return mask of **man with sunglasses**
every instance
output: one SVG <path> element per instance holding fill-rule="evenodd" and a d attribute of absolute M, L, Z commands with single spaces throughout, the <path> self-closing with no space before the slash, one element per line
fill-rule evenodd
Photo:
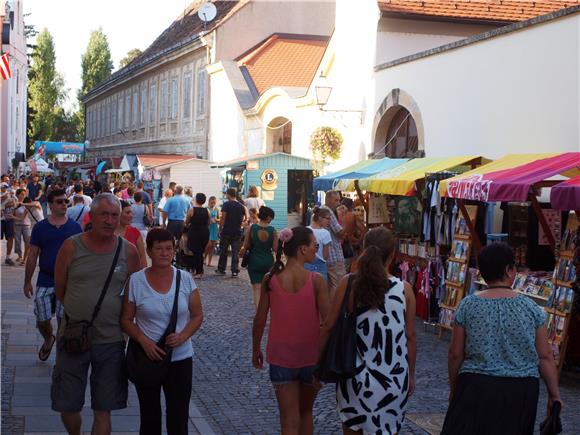
<path fill-rule="evenodd" d="M 54 270 L 58 251 L 66 239 L 71 236 L 82 232 L 80 225 L 66 215 L 68 201 L 67 201 L 65 189 L 53 189 L 47 196 L 48 203 L 51 214 L 46 218 L 37 223 L 32 230 L 29 255 L 25 266 L 24 295 L 28 298 L 32 298 L 34 294 L 32 279 L 37 262 L 39 259 L 39 271 L 36 284 L 35 307 L 34 311 L 37 319 L 37 327 L 45 340 L 37 355 L 42 362 L 48 359 L 56 339 L 53 330 L 51 323 L 52 318 L 56 315 L 59 322 L 63 315 L 63 305 L 56 300 L 54 288 Z"/>

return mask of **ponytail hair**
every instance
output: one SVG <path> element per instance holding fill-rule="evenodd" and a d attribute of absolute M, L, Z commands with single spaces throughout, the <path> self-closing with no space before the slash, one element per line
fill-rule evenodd
<path fill-rule="evenodd" d="M 332 212 L 327 208 L 324 208 L 316 206 L 317 207 L 314 207 L 312 216 L 312 220 L 316 222 L 320 222 L 320 218 L 321 219 L 327 216 L 330 216 Z"/>
<path fill-rule="evenodd" d="M 274 264 L 270 270 L 266 277 L 266 291 L 270 291 L 270 282 L 272 277 L 284 271 L 285 265 L 282 260 L 282 253 L 288 258 L 291 257 L 296 257 L 298 250 L 301 246 L 306 246 L 310 244 L 313 236 L 313 232 L 310 228 L 303 226 L 299 226 L 291 229 L 283 229 L 280 234 L 278 246 L 276 253 L 276 258 Z"/>
<path fill-rule="evenodd" d="M 386 263 L 393 253 L 395 248 L 395 240 L 392 232 L 383 227 L 374 228 L 365 234 L 363 245 L 364 249 L 358 260 L 358 268 L 356 276 L 353 282 L 353 288 L 356 306 L 360 308 L 378 308 L 384 305 L 385 295 L 391 286 L 385 267 Z"/>

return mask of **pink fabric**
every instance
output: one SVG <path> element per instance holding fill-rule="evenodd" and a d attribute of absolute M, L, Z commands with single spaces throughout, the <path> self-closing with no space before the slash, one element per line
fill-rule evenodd
<path fill-rule="evenodd" d="M 550 197 L 552 208 L 558 210 L 580 210 L 580 176 L 577 176 L 556 185 L 552 187 Z"/>
<path fill-rule="evenodd" d="M 271 278 L 269 295 L 271 315 L 267 347 L 267 361 L 272 364 L 288 368 L 297 368 L 315 365 L 318 359 L 319 345 L 320 324 L 313 284 L 313 276 L 311 272 L 306 284 L 296 293 L 290 293 L 282 288 L 276 275 Z"/>
<path fill-rule="evenodd" d="M 447 196 L 451 197 L 481 201 L 527 201 L 530 187 L 536 183 L 580 166 L 580 152 L 568 152 L 552 157 L 541 159 L 509 169 L 480 174 L 475 174 L 449 183 Z"/>
<path fill-rule="evenodd" d="M 130 199 L 129 196 L 127 189 L 125 189 L 121 191 L 121 196 L 123 200 L 126 200 Z"/>

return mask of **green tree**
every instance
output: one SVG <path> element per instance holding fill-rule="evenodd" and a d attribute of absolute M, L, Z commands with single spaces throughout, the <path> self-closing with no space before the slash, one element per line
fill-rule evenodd
<path fill-rule="evenodd" d="M 78 117 L 80 120 L 80 135 L 83 139 L 85 134 L 84 121 L 84 105 L 81 101 L 89 91 L 109 77 L 113 69 L 113 65 L 108 40 L 100 27 L 98 30 L 92 32 L 86 50 L 81 59 L 82 75 L 82 86 L 78 93 L 79 107 Z"/>
<path fill-rule="evenodd" d="M 120 62 L 119 69 L 123 68 L 128 65 L 132 62 L 143 53 L 142 52 L 141 50 L 137 48 L 130 50 L 127 54 Z"/>
<path fill-rule="evenodd" d="M 55 125 L 59 108 L 65 98 L 64 81 L 62 76 L 57 71 L 55 67 L 56 57 L 53 38 L 47 29 L 43 29 L 38 35 L 35 48 L 32 55 L 32 64 L 29 70 L 29 82 L 28 93 L 30 112 L 28 118 L 28 125 L 29 147 L 37 140 L 53 140 L 55 136 Z"/>

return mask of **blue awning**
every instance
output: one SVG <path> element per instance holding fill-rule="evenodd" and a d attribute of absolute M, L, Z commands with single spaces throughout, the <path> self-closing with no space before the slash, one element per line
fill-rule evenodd
<path fill-rule="evenodd" d="M 96 171 L 96 175 L 99 175 L 103 170 L 103 169 L 107 163 L 107 161 L 101 161 L 97 166 Z"/>
<path fill-rule="evenodd" d="M 367 160 L 356 163 L 356 164 L 331 174 L 315 178 L 313 182 L 314 191 L 325 191 L 332 190 L 340 179 L 362 179 L 396 167 L 405 163 L 410 159 L 398 159 L 384 158 L 379 160 Z"/>

